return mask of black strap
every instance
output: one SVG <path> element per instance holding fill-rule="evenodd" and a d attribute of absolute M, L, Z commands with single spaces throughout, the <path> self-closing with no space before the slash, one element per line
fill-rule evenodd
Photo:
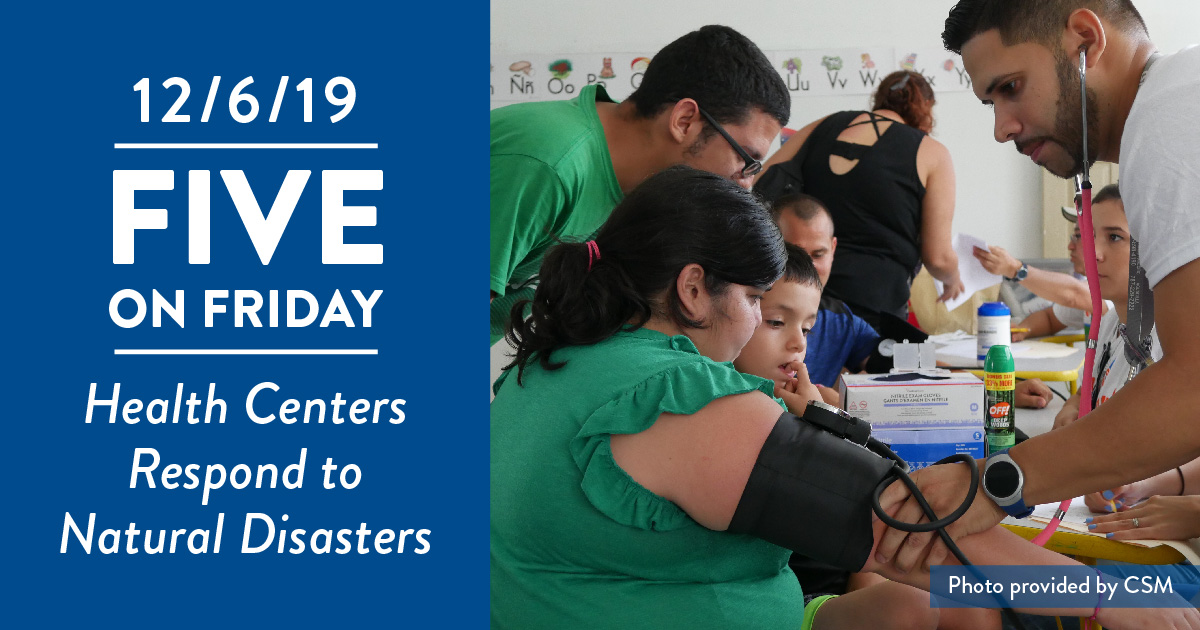
<path fill-rule="evenodd" d="M 875 145 L 867 145 L 839 140 L 835 139 L 831 153 L 849 160 L 862 160 Z M 883 135 L 879 127 L 879 121 L 886 121 L 893 124 L 898 124 L 895 120 L 870 112 L 865 112 L 870 117 L 866 120 L 849 124 L 845 128 L 867 124 L 871 124 L 875 131 L 878 141 Z"/>
<path fill-rule="evenodd" d="M 1151 363 L 1151 354 L 1153 343 L 1152 335 L 1154 323 L 1154 298 L 1146 274 L 1139 261 L 1139 245 L 1136 239 L 1130 238 L 1128 301 L 1126 324 L 1121 327 L 1119 331 L 1124 342 L 1124 353 L 1131 367 L 1129 378 L 1133 378 L 1142 369 Z"/>
<path fill-rule="evenodd" d="M 873 126 L 878 139 L 882 137 L 882 133 L 879 128 L 878 121 L 885 120 L 892 123 L 897 122 L 889 118 L 876 114 L 873 112 L 865 112 L 869 116 L 868 120 L 861 121 L 849 124 L 846 128 L 870 123 Z"/>
<path fill-rule="evenodd" d="M 874 145 L 865 145 L 838 140 L 834 144 L 830 153 L 850 160 L 860 160 L 869 153 Z"/>
<path fill-rule="evenodd" d="M 1104 384 L 1106 373 L 1106 365 L 1109 360 L 1111 349 L 1111 342 L 1104 343 L 1104 350 L 1100 360 L 1097 364 L 1099 367 L 1099 371 L 1094 381 L 1093 387 L 1091 404 L 1093 409 L 1097 407 L 1099 403 L 1099 393 Z M 1086 377 L 1091 378 L 1091 374 Z"/>

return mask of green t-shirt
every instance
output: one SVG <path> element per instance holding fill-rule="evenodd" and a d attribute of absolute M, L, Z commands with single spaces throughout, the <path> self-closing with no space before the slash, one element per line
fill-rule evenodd
<path fill-rule="evenodd" d="M 596 231 L 623 197 L 616 179 L 603 130 L 596 109 L 596 102 L 612 102 L 601 86 L 584 87 L 572 100 L 516 104 L 491 111 L 490 248 L 491 290 L 499 296 L 491 304 L 492 344 L 503 335 L 503 329 L 516 299 L 530 299 L 543 254 L 558 239 L 571 240 L 589 236 Z"/>
<path fill-rule="evenodd" d="M 568 363 L 557 371 L 527 368 L 522 387 L 510 369 L 491 407 L 491 599 L 493 628 L 530 630 L 598 627 L 659 630 L 709 628 L 800 628 L 803 616 L 803 596 L 795 576 L 787 566 L 790 551 L 751 536 L 709 530 L 695 522 L 679 506 L 645 489 L 615 464 L 610 448 L 610 435 L 637 433 L 651 426 L 662 413 L 692 414 L 719 397 L 759 390 L 771 395 L 771 382 L 737 372 L 730 363 L 717 363 L 700 355 L 689 339 L 642 329 L 620 333 L 598 344 L 557 350 L 552 357 Z"/>

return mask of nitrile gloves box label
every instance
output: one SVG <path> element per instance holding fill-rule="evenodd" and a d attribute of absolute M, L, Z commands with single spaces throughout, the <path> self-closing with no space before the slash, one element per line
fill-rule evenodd
<path fill-rule="evenodd" d="M 978 458 L 984 458 L 984 429 L 981 425 L 972 429 L 896 430 L 880 430 L 871 432 L 873 437 L 888 445 L 894 452 L 908 463 L 912 469 L 923 468 L 951 455 L 962 453 Z"/>
<path fill-rule="evenodd" d="M 915 373 L 896 374 L 843 374 L 839 385 L 844 409 L 852 415 L 869 422 L 874 429 L 903 429 L 974 428 L 982 426 L 984 415 L 984 385 L 979 378 L 969 373 L 951 373 L 937 377 L 922 376 Z"/>

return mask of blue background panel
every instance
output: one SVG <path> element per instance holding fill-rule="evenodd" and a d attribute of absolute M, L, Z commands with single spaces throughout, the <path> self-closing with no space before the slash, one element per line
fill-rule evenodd
<path fill-rule="evenodd" d="M 1 486 L 5 627 L 111 626 L 182 627 L 480 627 L 487 623 L 487 305 L 468 279 L 482 277 L 487 249 L 486 96 L 463 88 L 486 64 L 487 6 L 400 4 L 158 5 L 136 9 L 50 7 L 11 15 L 1 43 L 6 57 L 4 194 L 5 326 L 4 428 L 0 440 L 8 466 Z M 129 488 L 134 448 L 157 448 L 163 463 L 236 465 L 291 464 L 308 448 L 302 489 L 220 489 L 202 506 L 200 490 Z M 279 529 L 429 529 L 429 552 L 418 556 L 411 536 L 402 554 L 240 553 L 243 521 L 249 511 L 270 515 Z M 346 299 L 358 326 L 234 328 L 228 313 L 204 327 L 204 290 L 305 290 L 324 307 L 335 289 Z M 383 190 L 346 192 L 345 205 L 376 206 L 377 225 L 345 229 L 345 242 L 383 244 L 383 265 L 321 264 L 321 170 L 383 170 Z M 84 554 L 72 535 L 67 554 L 59 552 L 66 512 L 82 525 L 96 512 L 97 530 L 211 528 L 226 514 L 220 554 Z M 243 410 L 248 390 L 268 380 L 281 388 L 257 397 L 262 415 L 286 398 L 405 399 L 403 424 L 253 424 Z M 84 423 L 90 382 L 104 399 L 121 382 L 121 398 L 173 398 L 177 383 L 204 399 L 210 382 L 228 406 L 225 425 L 108 424 L 106 406 Z M 289 170 L 313 171 L 269 265 L 262 265 L 218 172 L 241 169 L 265 213 Z M 137 231 L 134 265 L 112 264 L 112 172 L 119 169 L 173 170 L 174 190 L 137 192 L 136 207 L 168 209 L 168 229 Z M 186 295 L 185 326 L 119 328 L 108 316 L 109 299 L 121 289 Z M 211 264 L 188 265 L 188 170 L 211 170 Z M 376 348 L 375 356 L 115 356 L 115 348 Z M 378 143 L 378 150 L 115 150 L 123 142 L 313 142 Z M 324 83 L 337 75 L 354 81 L 357 102 L 344 120 L 330 124 Z M 227 111 L 230 90 L 248 75 L 260 109 L 253 123 L 236 123 Z M 357 488 L 324 490 L 320 466 L 326 457 L 362 468 Z M 161 83 L 176 75 L 189 81 L 188 124 L 160 121 L 180 92 Z M 366 329 L 350 291 L 383 291 Z M 313 79 L 313 123 L 303 123 L 298 81 Z M 151 122 L 139 122 L 139 94 L 132 88 L 143 76 L 149 78 Z M 282 75 L 290 77 L 277 123 L 267 121 Z M 222 77 L 209 122 L 199 122 L 214 74 Z"/>

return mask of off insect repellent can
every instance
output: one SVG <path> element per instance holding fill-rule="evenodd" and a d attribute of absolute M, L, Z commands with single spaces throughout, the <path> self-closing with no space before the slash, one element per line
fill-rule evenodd
<path fill-rule="evenodd" d="M 987 352 L 984 369 L 985 393 L 985 409 L 986 455 L 989 456 L 998 451 L 1012 447 L 1015 443 L 1015 416 L 1014 412 L 1015 384 L 1015 366 L 1009 345 L 992 345 Z"/>

